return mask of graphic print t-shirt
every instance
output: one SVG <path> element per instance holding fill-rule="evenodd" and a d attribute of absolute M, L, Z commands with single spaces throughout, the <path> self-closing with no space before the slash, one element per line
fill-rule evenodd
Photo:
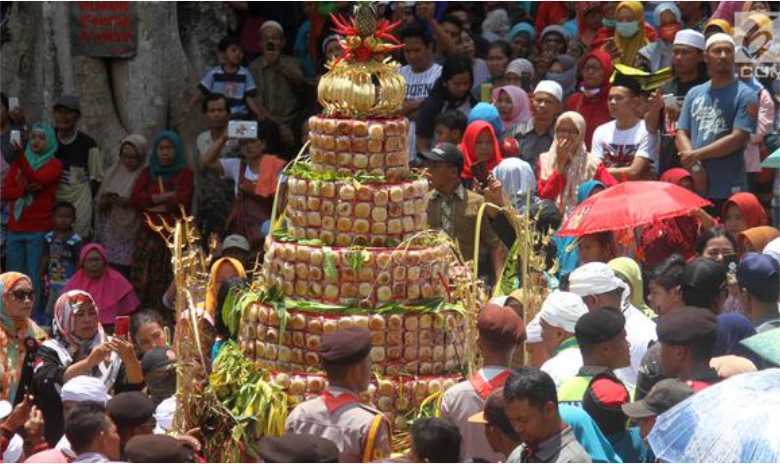
<path fill-rule="evenodd" d="M 649 135 L 643 119 L 631 128 L 623 130 L 616 127 L 616 121 L 613 120 L 599 126 L 594 132 L 592 142 L 592 153 L 601 159 L 606 167 L 629 167 L 636 156 L 648 159 L 653 165 L 657 164 L 657 144 L 654 144 Z"/>
<path fill-rule="evenodd" d="M 420 73 L 416 73 L 412 70 L 410 65 L 401 66 L 400 73 L 406 81 L 406 93 L 405 100 L 412 101 L 417 101 L 426 99 L 429 95 L 436 81 L 441 74 L 442 66 L 437 63 L 434 63 L 429 69 Z M 409 130 L 407 139 L 409 152 L 413 159 L 416 155 L 416 134 L 415 118 L 410 116 Z"/>

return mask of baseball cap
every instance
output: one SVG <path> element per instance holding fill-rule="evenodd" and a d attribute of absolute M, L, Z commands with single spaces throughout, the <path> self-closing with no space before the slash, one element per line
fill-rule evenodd
<path fill-rule="evenodd" d="M 170 348 L 166 347 L 157 347 L 150 350 L 143 355 L 141 361 L 141 365 L 143 373 L 146 374 L 154 370 L 167 367 L 175 362 L 175 356 Z"/>
<path fill-rule="evenodd" d="M 435 147 L 428 152 L 420 153 L 419 156 L 425 160 L 432 161 L 442 161 L 455 166 L 462 170 L 464 161 L 463 156 L 459 148 L 454 144 L 445 142 L 437 144 Z"/>
<path fill-rule="evenodd" d="M 752 252 L 744 254 L 740 262 L 737 271 L 737 278 L 740 286 L 757 299 L 763 302 L 777 302 L 780 292 L 780 264 L 768 255 Z"/>
<path fill-rule="evenodd" d="M 79 97 L 74 95 L 68 94 L 63 94 L 55 99 L 53 106 L 53 108 L 63 107 L 64 108 L 81 113 L 80 106 L 80 101 Z"/>
<path fill-rule="evenodd" d="M 496 389 L 487 396 L 483 410 L 469 417 L 468 422 L 470 423 L 496 426 L 505 433 L 513 434 L 513 428 L 505 412 L 505 401 L 503 393 L 503 389 Z"/>
<path fill-rule="evenodd" d="M 623 412 L 630 418 L 635 419 L 640 419 L 660 415 L 694 394 L 693 389 L 684 382 L 677 379 L 665 379 L 658 382 L 642 400 L 622 405 Z"/>
<path fill-rule="evenodd" d="M 247 252 L 249 252 L 250 248 L 248 240 L 244 236 L 237 234 L 233 234 L 228 236 L 224 239 L 222 247 L 223 251 L 230 248 L 238 248 Z"/>

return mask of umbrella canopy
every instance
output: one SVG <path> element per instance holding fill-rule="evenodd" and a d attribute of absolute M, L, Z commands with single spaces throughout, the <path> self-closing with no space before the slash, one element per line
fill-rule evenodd
<path fill-rule="evenodd" d="M 780 169 L 780 148 L 778 148 L 761 163 L 761 167 L 767 168 Z"/>
<path fill-rule="evenodd" d="M 760 357 L 776 366 L 780 366 L 780 328 L 767 330 L 742 340 L 740 344 L 744 346 Z"/>
<path fill-rule="evenodd" d="M 658 417 L 654 426 L 648 437 L 649 444 L 658 459 L 663 462 L 780 462 L 780 369 L 768 369 L 763 371 L 737 375 L 697 393 Z"/>
<path fill-rule="evenodd" d="M 616 185 L 594 195 L 576 207 L 559 232 L 563 236 L 579 236 L 601 232 L 632 228 L 686 215 L 700 208 L 710 205 L 709 201 L 682 187 L 667 182 L 647 181 L 631 181 Z"/>

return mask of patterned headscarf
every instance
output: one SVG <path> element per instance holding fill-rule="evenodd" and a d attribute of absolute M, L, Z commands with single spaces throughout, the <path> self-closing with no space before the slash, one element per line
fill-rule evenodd
<path fill-rule="evenodd" d="M 90 353 L 93 347 L 97 346 L 105 341 L 106 336 L 102 326 L 99 322 L 99 309 L 96 303 L 90 294 L 81 290 L 71 290 L 62 294 L 57 300 L 54 307 L 54 315 L 52 327 L 52 332 L 54 339 L 61 343 L 68 351 L 74 359 L 78 359 Z M 73 334 L 75 317 L 84 303 L 90 303 L 98 313 L 97 321 L 97 330 L 94 336 L 89 340 L 82 340 Z"/>
<path fill-rule="evenodd" d="M 13 404 L 15 400 L 16 394 L 21 378 L 21 373 L 26 352 L 25 339 L 31 337 L 41 341 L 45 338 L 45 334 L 31 319 L 27 319 L 26 323 L 20 326 L 6 311 L 6 305 L 10 290 L 21 280 L 26 280 L 31 283 L 29 277 L 24 274 L 16 272 L 0 273 L 0 399 L 6 399 Z"/>

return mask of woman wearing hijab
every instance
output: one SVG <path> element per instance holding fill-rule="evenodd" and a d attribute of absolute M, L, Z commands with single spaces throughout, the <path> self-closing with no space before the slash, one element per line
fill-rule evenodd
<path fill-rule="evenodd" d="M 131 204 L 138 212 L 144 220 L 137 236 L 130 279 L 144 307 L 160 308 L 161 298 L 172 279 L 171 253 L 162 237 L 149 226 L 147 219 L 155 226 L 161 225 L 163 220 L 171 225 L 180 215 L 182 210 L 189 211 L 193 190 L 193 173 L 187 166 L 181 140 L 175 132 L 165 130 L 158 135 L 153 144 L 149 160 L 149 168 L 143 170 L 134 183 L 131 198 Z"/>
<path fill-rule="evenodd" d="M 630 294 L 630 303 L 635 307 L 641 311 L 648 317 L 655 318 L 656 314 L 646 303 L 644 297 L 644 287 L 641 268 L 637 262 L 630 258 L 626 257 L 618 257 L 608 262 L 609 267 L 612 268 L 616 275 L 629 286 Z"/>
<path fill-rule="evenodd" d="M 459 147 L 463 154 L 464 164 L 460 177 L 468 183 L 473 182 L 476 176 L 478 181 L 483 182 L 487 176 L 503 159 L 501 149 L 494 128 L 489 122 L 478 120 L 468 124 Z"/>
<path fill-rule="evenodd" d="M 46 340 L 36 353 L 36 367 L 33 379 L 36 396 L 39 400 L 44 418 L 46 439 L 50 443 L 56 443 L 62 435 L 63 427 L 62 404 L 59 392 L 64 384 L 74 377 L 86 375 L 100 379 L 109 391 L 113 389 L 114 393 L 142 389 L 144 385 L 142 369 L 136 355 L 132 342 L 120 337 L 108 337 L 99 321 L 101 309 L 89 293 L 81 290 L 71 290 L 62 294 L 55 304 L 52 328 L 53 339 Z"/>
<path fill-rule="evenodd" d="M 529 128 L 531 121 L 530 100 L 527 93 L 520 87 L 513 85 L 506 85 L 494 89 L 492 93 L 492 100 L 499 113 L 503 127 L 505 137 L 514 137 L 516 134 L 523 133 Z"/>
<path fill-rule="evenodd" d="M 71 278 L 64 287 L 62 291 L 79 290 L 89 293 L 100 309 L 100 324 L 111 333 L 117 315 L 130 315 L 138 309 L 139 303 L 132 286 L 120 273 L 112 268 L 109 264 L 105 248 L 96 242 L 84 246 L 81 251 L 78 266 L 79 270 Z"/>
<path fill-rule="evenodd" d="M 768 221 L 767 215 L 759 200 L 754 194 L 746 192 L 740 192 L 731 196 L 723 205 L 722 210 L 721 219 L 727 230 L 733 234 L 736 235 L 744 230 L 755 227 L 767 225 Z"/>
<path fill-rule="evenodd" d="M 613 38 L 613 48 L 608 41 L 606 46 L 613 58 L 613 63 L 618 63 L 634 67 L 638 67 L 639 50 L 649 43 L 648 39 L 645 32 L 644 11 L 642 4 L 638 1 L 623 1 L 616 7 L 616 13 L 615 34 Z"/>
<path fill-rule="evenodd" d="M 672 46 L 677 32 L 682 29 L 682 15 L 678 7 L 674 3 L 666 2 L 658 5 L 654 11 L 654 19 L 657 27 L 659 38 L 658 40 L 647 45 L 639 51 L 641 66 L 650 72 L 656 72 L 661 69 L 672 66 Z"/>
<path fill-rule="evenodd" d="M 509 63 L 504 74 L 503 81 L 503 86 L 512 85 L 522 88 L 526 93 L 530 92 L 536 82 L 534 65 L 528 60 L 524 58 L 516 58 Z"/>
<path fill-rule="evenodd" d="M 687 170 L 683 168 L 671 168 L 664 172 L 659 179 L 662 182 L 668 182 L 677 185 L 695 193 L 692 174 Z"/>
<path fill-rule="evenodd" d="M 26 340 L 31 339 L 41 342 L 46 338 L 46 334 L 31 318 L 32 311 L 35 303 L 35 296 L 31 279 L 26 275 L 16 272 L 7 272 L 0 275 L 0 400 L 4 400 L 14 405 L 20 402 L 28 391 L 32 377 L 32 358 L 35 352 L 27 352 Z"/>
<path fill-rule="evenodd" d="M 577 61 L 571 56 L 566 54 L 562 54 L 557 56 L 551 65 L 547 73 L 545 74 L 544 79 L 554 81 L 559 83 L 563 90 L 563 95 L 565 99 L 572 94 L 576 89 L 577 77 Z"/>
<path fill-rule="evenodd" d="M 571 273 L 579 264 L 580 258 L 579 253 L 579 249 L 576 242 L 577 237 L 563 236 L 555 235 L 552 239 L 557 248 L 557 255 L 559 268 L 558 273 L 559 277 L 565 276 Z M 576 201 L 578 205 L 595 194 L 607 188 L 602 182 L 595 180 L 589 180 L 580 184 L 577 190 L 577 196 Z"/>
<path fill-rule="evenodd" d="M 210 270 L 209 279 L 206 290 L 205 305 L 206 312 L 213 322 L 216 311 L 220 308 L 217 307 L 218 293 L 221 284 L 228 279 L 237 277 L 242 279 L 246 279 L 246 272 L 241 262 L 233 258 L 224 257 L 215 261 L 212 265 Z"/>
<path fill-rule="evenodd" d="M 480 102 L 468 113 L 467 124 L 477 121 L 484 121 L 489 123 L 493 128 L 497 138 L 501 139 L 505 133 L 502 121 L 502 119 L 496 106 L 490 103 Z"/>
<path fill-rule="evenodd" d="M 602 25 L 603 14 L 601 2 L 584 1 L 575 3 L 576 14 L 577 34 L 577 49 L 584 51 L 590 50 L 599 29 Z"/>
<path fill-rule="evenodd" d="M 754 252 L 761 253 L 762 251 L 771 241 L 780 236 L 780 230 L 770 226 L 760 226 L 747 229 L 741 232 L 737 235 L 738 245 L 738 254 L 741 255 L 748 252 Z"/>
<path fill-rule="evenodd" d="M 531 193 L 532 203 L 535 196 L 536 184 L 535 177 L 532 166 L 520 158 L 513 157 L 504 159 L 493 169 L 493 174 L 500 183 L 512 206 L 519 211 L 525 206 L 527 194 Z"/>
<path fill-rule="evenodd" d="M 535 48 L 534 44 L 536 36 L 536 30 L 534 26 L 526 22 L 519 22 L 513 26 L 507 35 L 507 39 L 511 45 L 512 49 L 512 55 L 517 58 L 532 58 L 534 55 Z"/>
<path fill-rule="evenodd" d="M 616 180 L 607 172 L 600 160 L 588 152 L 584 143 L 586 124 L 584 118 L 578 112 L 568 111 L 559 116 L 555 125 L 554 139 L 549 151 L 540 155 L 539 166 L 538 195 L 542 198 L 555 200 L 565 219 L 576 205 L 577 189 L 584 182 L 594 179 L 600 181 L 608 187 L 617 184 Z"/>
<path fill-rule="evenodd" d="M 586 131 L 585 140 L 586 146 L 589 150 L 595 128 L 605 123 L 609 122 L 612 118 L 609 112 L 607 100 L 610 87 L 610 78 L 614 70 L 611 58 L 608 53 L 601 49 L 595 49 L 583 57 L 580 61 L 579 69 L 581 80 L 579 90 L 566 99 L 566 109 L 580 113 L 586 121 Z"/>
<path fill-rule="evenodd" d="M 216 337 L 211 349 L 210 358 L 213 362 L 217 357 L 221 349 L 226 341 L 231 339 L 235 340 L 235 327 L 231 330 L 229 322 L 225 320 L 226 313 L 231 311 L 232 307 L 225 308 L 225 305 L 235 305 L 237 293 L 245 282 L 244 278 L 232 277 L 223 281 L 219 286 L 217 297 L 216 311 L 214 317 L 214 325 Z"/>
<path fill-rule="evenodd" d="M 35 302 L 43 302 L 43 293 L 40 279 L 41 271 L 40 266 L 45 234 L 53 228 L 52 213 L 59 179 L 62 172 L 62 163 L 55 157 L 58 147 L 55 131 L 48 125 L 39 123 L 32 126 L 29 139 L 23 155 L 16 158 L 2 181 L 2 200 L 10 205 L 6 251 L 6 269 L 34 276 Z"/>
<path fill-rule="evenodd" d="M 129 276 L 136 236 L 141 225 L 141 218 L 136 209 L 131 206 L 130 202 L 134 182 L 143 171 L 146 165 L 147 141 L 142 135 L 132 134 L 122 139 L 120 147 L 119 160 L 108 169 L 97 195 L 98 206 L 96 214 L 96 241 L 104 245 L 110 265 L 118 270 L 125 276 Z"/>

